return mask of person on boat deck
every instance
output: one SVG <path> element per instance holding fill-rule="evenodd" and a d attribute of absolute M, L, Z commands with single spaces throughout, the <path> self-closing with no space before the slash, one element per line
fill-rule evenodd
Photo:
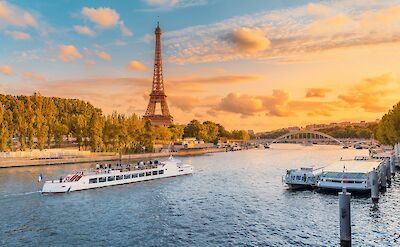
<path fill-rule="evenodd" d="M 303 181 L 305 182 L 307 178 L 307 176 L 308 175 L 304 174 Z"/>
<path fill-rule="evenodd" d="M 60 182 L 61 184 L 62 182 L 62 178 L 61 176 L 59 180 Z"/>

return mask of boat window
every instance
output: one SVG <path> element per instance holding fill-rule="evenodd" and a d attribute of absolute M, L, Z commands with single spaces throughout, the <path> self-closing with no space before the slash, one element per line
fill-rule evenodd
<path fill-rule="evenodd" d="M 106 182 L 106 177 L 100 177 L 99 180 L 99 182 Z"/>
<path fill-rule="evenodd" d="M 157 175 L 158 173 L 158 171 L 154 171 L 153 170 L 152 175 Z"/>
<path fill-rule="evenodd" d="M 116 180 L 122 180 L 123 179 L 123 175 L 118 175 L 117 177 L 116 175 Z"/>
<path fill-rule="evenodd" d="M 144 177 L 145 175 L 145 173 L 139 173 L 139 177 Z"/>
<path fill-rule="evenodd" d="M 159 170 L 159 174 L 164 174 L 164 170 Z"/>
<path fill-rule="evenodd" d="M 89 184 L 96 183 L 97 183 L 97 178 L 91 178 L 93 179 L 89 179 Z"/>
<path fill-rule="evenodd" d="M 129 175 L 124 175 L 124 179 L 130 179 L 131 178 L 131 174 L 127 174 Z"/>
<path fill-rule="evenodd" d="M 109 176 L 108 179 L 108 181 L 114 181 L 115 180 L 115 176 Z"/>
<path fill-rule="evenodd" d="M 146 176 L 151 176 L 152 172 L 146 172 Z"/>
<path fill-rule="evenodd" d="M 138 176 L 138 174 L 136 173 L 134 174 L 132 174 L 132 178 L 137 178 Z"/>

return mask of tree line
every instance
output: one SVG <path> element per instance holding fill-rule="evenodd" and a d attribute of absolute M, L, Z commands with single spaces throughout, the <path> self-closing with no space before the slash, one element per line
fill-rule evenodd
<path fill-rule="evenodd" d="M 376 139 L 383 144 L 389 145 L 393 145 L 397 143 L 400 143 L 400 102 L 399 102 L 383 116 L 378 125 L 376 131 Z"/>
<path fill-rule="evenodd" d="M 377 127 L 377 123 L 368 123 L 365 127 L 357 126 L 353 126 L 339 127 L 339 126 L 327 128 L 320 129 L 316 130 L 326 134 L 327 134 L 335 138 L 344 138 L 365 139 L 369 139 L 374 138 L 374 133 Z"/>
<path fill-rule="evenodd" d="M 168 143 L 179 140 L 185 137 L 191 137 L 208 142 L 215 142 L 226 139 L 233 139 L 248 140 L 250 137 L 247 131 L 239 130 L 228 131 L 221 125 L 210 121 L 206 121 L 202 123 L 197 120 L 193 120 L 187 125 L 155 126 L 134 114 L 128 116 L 114 112 L 109 115 L 103 115 L 101 109 L 95 107 L 88 102 L 76 99 L 69 99 L 54 97 L 45 97 L 36 93 L 31 96 L 24 96 L 0 95 L 0 151 L 26 150 L 36 148 L 41 149 L 59 147 L 66 141 L 73 140 L 80 149 L 90 150 L 95 152 L 108 151 L 128 153 L 134 153 L 146 151 L 153 151 L 155 143 Z"/>

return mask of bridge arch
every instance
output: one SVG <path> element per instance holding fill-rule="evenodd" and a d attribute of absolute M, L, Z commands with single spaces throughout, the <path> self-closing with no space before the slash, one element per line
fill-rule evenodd
<path fill-rule="evenodd" d="M 287 139 L 290 140 L 294 137 L 304 136 L 307 138 L 300 138 L 298 139 L 303 139 L 305 140 L 310 139 L 306 137 L 309 136 L 313 136 L 318 139 L 322 139 L 324 138 L 335 142 L 342 146 L 345 146 L 345 144 L 341 141 L 327 134 L 317 131 L 292 131 L 277 138 L 273 140 L 267 144 L 268 146 L 274 143 L 278 143 L 279 141 Z"/>

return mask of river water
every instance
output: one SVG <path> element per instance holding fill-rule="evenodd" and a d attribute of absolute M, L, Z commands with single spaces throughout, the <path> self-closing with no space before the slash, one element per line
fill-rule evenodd
<path fill-rule="evenodd" d="M 281 179 L 286 169 L 304 166 L 319 167 L 340 159 L 366 154 L 364 150 L 341 149 L 334 146 L 315 146 L 309 147 L 287 144 L 275 144 L 268 150 L 251 150 L 181 158 L 185 162 L 192 164 L 196 168 L 193 175 L 70 193 L 62 195 L 40 195 L 37 180 L 38 174 L 44 173 L 47 179 L 56 179 L 76 169 L 93 167 L 95 164 L 34 167 L 0 169 L 0 246 L 181 246 L 338 246 L 339 236 L 338 197 L 334 194 L 323 194 L 312 191 L 290 191 L 282 184 Z M 353 245 L 358 246 L 400 246 L 400 175 L 396 176 L 392 186 L 381 198 L 378 206 L 374 207 L 368 197 L 351 197 Z"/>

